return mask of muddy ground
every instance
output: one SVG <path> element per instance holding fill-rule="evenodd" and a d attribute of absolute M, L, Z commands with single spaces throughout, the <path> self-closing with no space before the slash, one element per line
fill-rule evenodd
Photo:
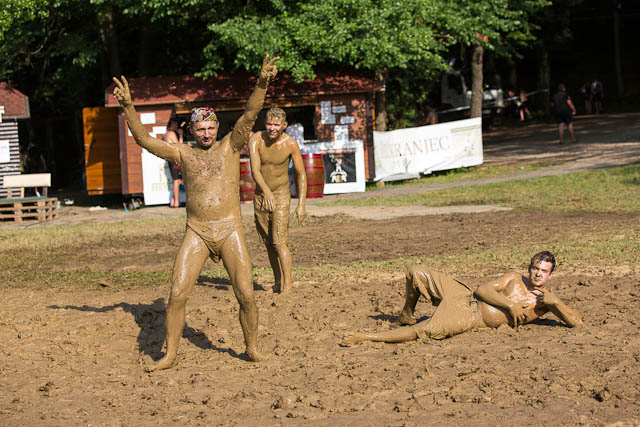
<path fill-rule="evenodd" d="M 640 425 L 640 313 L 640 277 L 633 266 L 619 265 L 605 257 L 601 266 L 577 262 L 575 268 L 563 268 L 562 259 L 552 283 L 559 296 L 583 315 L 585 325 L 569 330 L 551 316 L 517 329 L 477 330 L 445 340 L 396 344 L 371 343 L 345 348 L 338 345 L 346 331 L 389 330 L 403 304 L 403 267 L 384 273 L 340 267 L 405 257 L 462 255 L 488 249 L 507 250 L 513 239 L 536 250 L 559 241 L 588 242 L 605 232 L 614 237 L 621 227 L 640 233 L 640 213 L 618 214 L 589 213 L 579 214 L 508 211 L 417 215 L 408 210 L 403 214 L 375 219 L 342 215 L 312 215 L 305 226 L 291 229 L 291 248 L 296 266 L 326 266 L 322 281 L 310 276 L 299 277 L 292 295 L 273 294 L 270 279 L 255 280 L 255 295 L 260 311 L 260 346 L 269 358 L 261 363 L 246 362 L 235 300 L 228 280 L 201 275 L 187 308 L 187 322 L 181 343 L 178 365 L 172 370 L 149 374 L 143 370 L 162 355 L 166 285 L 128 289 L 108 281 L 83 289 L 71 283 L 59 288 L 2 286 L 0 318 L 0 422 L 4 425 L 363 425 Z M 81 254 L 70 254 L 60 264 L 34 267 L 42 271 L 169 271 L 181 237 L 178 232 L 153 241 L 106 242 Z M 537 145 L 541 158 L 556 149 L 552 135 L 520 127 L 501 138 L 488 136 L 488 150 L 496 160 L 500 141 L 504 143 L 503 157 L 512 156 L 513 137 L 519 132 L 543 135 L 535 141 L 527 139 L 527 147 Z M 482 277 L 499 275 L 505 268 L 490 261 L 478 268 L 443 269 L 477 285 Z M 254 267 L 268 267 L 268 261 L 247 216 L 244 222 Z M 109 212 L 101 216 L 78 212 L 70 217 L 77 223 L 127 219 Z M 610 142 L 603 136 L 593 145 L 639 144 L 637 139 Z M 424 320 L 434 309 L 421 301 L 416 314 Z M 638 127 L 638 114 L 627 125 Z M 158 209 L 179 216 L 181 210 Z M 524 269 L 527 260 L 509 268 Z M 220 267 L 209 262 L 207 269 Z"/>

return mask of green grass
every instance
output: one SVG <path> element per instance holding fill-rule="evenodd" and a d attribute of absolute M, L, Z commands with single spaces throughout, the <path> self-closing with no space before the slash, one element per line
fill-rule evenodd
<path fill-rule="evenodd" d="M 6 286 L 123 288 L 169 284 L 171 271 L 56 271 L 56 266 L 70 254 L 85 253 L 87 248 L 108 251 L 126 244 L 134 245 L 139 241 L 158 240 L 165 243 L 169 238 L 181 235 L 184 229 L 184 218 L 171 217 L 139 221 L 71 226 L 58 226 L 36 229 L 29 228 L 0 230 L 0 285 Z M 490 273 L 495 269 L 526 268 L 527 257 L 537 250 L 548 249 L 554 251 L 561 261 L 559 271 L 601 274 L 639 274 L 640 240 L 637 224 L 631 222 L 627 228 L 604 227 L 592 231 L 581 239 L 549 236 L 543 247 L 533 248 L 529 245 L 515 246 L 508 249 L 482 248 L 468 252 L 434 256 L 397 258 L 376 262 L 364 261 L 346 264 L 294 268 L 295 280 L 310 281 L 340 281 L 342 277 L 350 276 L 370 280 L 379 272 L 395 273 L 403 271 L 408 264 L 421 262 L 460 275 L 475 276 Z M 539 211 L 578 212 L 582 211 L 619 213 L 640 212 L 640 165 L 631 166 L 523 181 L 471 187 L 403 197 L 366 199 L 355 203 L 361 205 L 409 205 L 426 204 L 432 206 L 464 204 L 498 204 Z M 270 269 L 255 268 L 253 277 L 268 282 L 272 274 Z M 207 277 L 226 279 L 226 271 L 219 269 L 202 272 Z"/>
<path fill-rule="evenodd" d="M 460 187 L 439 191 L 395 197 L 371 197 L 366 199 L 342 200 L 325 204 L 329 205 L 372 206 L 382 205 L 389 206 L 406 206 L 415 205 L 438 206 L 473 205 L 484 205 L 488 204 L 506 206 L 524 210 L 543 210 L 557 212 L 629 212 L 640 211 L 640 164 L 628 166 L 519 181 L 515 181 L 479 186 Z"/>

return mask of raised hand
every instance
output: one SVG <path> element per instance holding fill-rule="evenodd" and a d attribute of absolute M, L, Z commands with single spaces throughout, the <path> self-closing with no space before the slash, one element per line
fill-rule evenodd
<path fill-rule="evenodd" d="M 263 60 L 263 62 L 260 74 L 260 78 L 269 81 L 276 76 L 277 72 L 277 67 L 274 63 L 280 59 L 279 55 L 269 60 L 269 55 L 267 54 Z"/>
<path fill-rule="evenodd" d="M 121 76 L 122 82 L 115 77 L 113 77 L 113 81 L 115 82 L 116 86 L 114 89 L 113 94 L 123 108 L 132 104 L 131 96 L 128 83 L 125 77 Z"/>

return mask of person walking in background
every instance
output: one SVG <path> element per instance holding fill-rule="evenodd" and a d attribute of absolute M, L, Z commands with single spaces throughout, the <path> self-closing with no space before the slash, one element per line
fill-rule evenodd
<path fill-rule="evenodd" d="M 558 86 L 558 92 L 552 97 L 552 105 L 555 110 L 555 117 L 558 128 L 560 144 L 563 144 L 564 140 L 564 133 L 565 127 L 568 129 L 571 143 L 575 143 L 576 141 L 573 128 L 572 118 L 576 113 L 575 107 L 570 97 L 566 91 L 566 87 L 562 82 Z"/>
<path fill-rule="evenodd" d="M 603 90 L 603 86 L 601 82 L 596 79 L 594 79 L 591 85 L 591 93 L 593 109 L 595 114 L 601 114 L 603 111 L 603 103 L 602 103 L 604 95 Z"/>
<path fill-rule="evenodd" d="M 531 118 L 531 114 L 528 108 L 529 102 L 528 104 L 528 99 L 525 90 L 521 90 L 518 98 L 516 101 L 521 122 L 527 118 Z"/>

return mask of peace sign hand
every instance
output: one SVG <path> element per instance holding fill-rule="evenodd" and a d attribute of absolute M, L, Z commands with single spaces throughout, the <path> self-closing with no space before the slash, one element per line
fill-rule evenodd
<path fill-rule="evenodd" d="M 131 96 L 128 83 L 125 77 L 121 76 L 122 83 L 115 77 L 113 77 L 113 81 L 115 82 L 116 86 L 114 89 L 113 94 L 123 108 L 133 104 L 132 103 Z"/>
<path fill-rule="evenodd" d="M 260 74 L 260 78 L 266 80 L 267 82 L 277 75 L 277 67 L 274 63 L 280 59 L 279 55 L 269 60 L 269 55 L 267 54 L 264 59 L 263 62 Z"/>

